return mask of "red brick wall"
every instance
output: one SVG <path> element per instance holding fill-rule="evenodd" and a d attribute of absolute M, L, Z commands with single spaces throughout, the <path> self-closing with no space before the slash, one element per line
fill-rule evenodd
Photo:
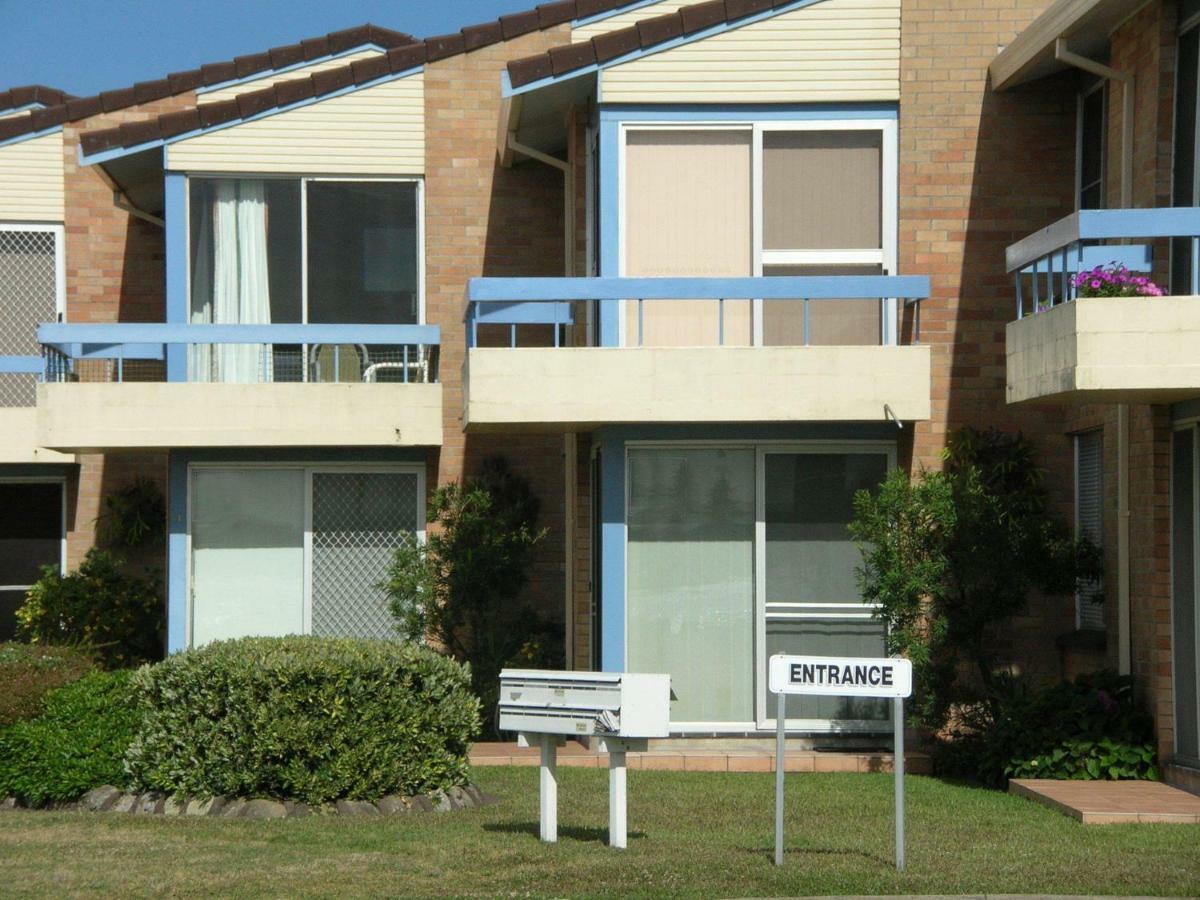
<path fill-rule="evenodd" d="M 461 372 L 466 348 L 463 322 L 465 283 L 473 276 L 552 276 L 564 274 L 563 173 L 539 162 L 521 162 L 508 170 L 498 166 L 497 151 L 501 72 L 507 60 L 536 53 L 567 41 L 566 25 L 428 64 L 425 71 L 426 144 L 426 299 L 428 322 L 442 326 L 441 369 L 445 433 L 434 480 L 438 485 L 471 476 L 487 455 L 504 454 L 514 469 L 529 478 L 542 503 L 541 523 L 549 531 L 535 554 L 528 594 L 542 614 L 560 623 L 565 622 L 564 595 L 566 581 L 564 521 L 565 472 L 562 434 L 464 434 L 462 428 L 463 397 Z"/>
<path fill-rule="evenodd" d="M 1131 666 L 1140 703 L 1154 715 L 1161 754 L 1173 751 L 1173 709 L 1170 616 L 1170 416 L 1168 406 L 1129 406 L 1129 573 Z M 1133 207 L 1169 206 L 1170 199 L 1177 8 L 1174 0 L 1160 0 L 1142 7 L 1112 34 L 1110 66 L 1133 74 L 1135 83 L 1134 134 L 1131 199 Z M 1104 430 L 1106 624 L 1108 665 L 1115 669 L 1119 661 L 1118 632 L 1118 408 L 1111 405 L 1087 405 L 1070 409 L 1065 428 L 1075 432 L 1098 427 Z M 1121 89 L 1114 84 L 1109 91 L 1108 169 L 1106 190 L 1111 207 L 1119 205 L 1121 194 L 1121 143 L 1123 116 Z M 1155 278 L 1165 286 L 1167 247 L 1164 242 L 1155 247 Z"/>
<path fill-rule="evenodd" d="M 138 120 L 193 104 L 194 95 L 190 94 L 73 123 L 64 127 L 64 154 L 66 305 L 68 322 L 163 321 L 165 310 L 165 273 L 163 229 L 134 217 L 114 205 L 112 190 L 95 167 L 78 164 L 79 134 Z M 68 495 L 67 565 L 74 569 L 95 541 L 97 519 L 103 512 L 104 498 L 141 475 L 154 479 L 166 488 L 166 456 L 159 453 L 133 453 L 125 454 L 86 454 L 78 456 L 79 468 Z M 99 366 L 88 372 L 89 377 L 103 377 Z"/>
<path fill-rule="evenodd" d="M 900 272 L 931 275 L 933 296 L 921 308 L 921 338 L 933 348 L 932 419 L 914 427 L 913 468 L 938 469 L 947 431 L 964 426 L 1022 431 L 1036 442 L 1040 462 L 1050 470 L 1055 503 L 1065 516 L 1070 510 L 1071 445 L 1062 431 L 1063 409 L 1052 405 L 1011 407 L 1006 404 L 1005 325 L 1015 317 L 1014 287 L 1004 268 L 1005 247 L 1073 210 L 1074 132 L 1074 82 L 1071 76 L 1041 81 L 1032 87 L 996 94 L 988 84 L 988 63 L 1049 4 L 1046 0 L 983 0 L 966 4 L 952 0 L 904 0 L 902 11 L 900 134 Z M 1073 626 L 1073 603 L 1067 598 L 1039 599 L 997 639 L 997 650 L 1008 657 L 1016 670 L 1046 678 L 1058 677 L 1059 661 L 1054 638 Z"/>

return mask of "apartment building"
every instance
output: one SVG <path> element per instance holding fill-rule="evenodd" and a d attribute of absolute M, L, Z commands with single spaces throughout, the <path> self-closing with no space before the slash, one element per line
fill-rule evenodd
<path fill-rule="evenodd" d="M 966 425 L 1025 431 L 1037 444 L 1058 509 L 1106 546 L 1106 604 L 1041 599 L 999 639 L 1014 669 L 1045 679 L 1108 664 L 1134 673 L 1179 781 L 1198 759 L 1195 555 L 1199 382 L 1185 351 L 1195 293 L 1197 10 L 1168 0 L 971 0 L 566 0 L 427 40 L 368 25 L 86 99 L 30 87 L 0 96 L 0 353 L 0 605 L 10 611 L 40 561 L 72 566 L 92 543 L 101 498 L 139 474 L 159 479 L 169 500 L 167 650 L 246 633 L 387 634 L 390 625 L 375 586 L 397 541 L 423 530 L 425 495 L 499 453 L 535 485 L 547 528 L 529 590 L 546 616 L 562 623 L 568 667 L 670 672 L 681 735 L 754 734 L 775 727 L 764 662 L 775 651 L 877 655 L 884 637 L 855 587 L 850 498 L 894 469 L 936 468 L 947 430 Z M 1115 259 L 1150 273 L 1176 297 L 1076 301 L 1064 277 Z M 869 734 L 890 729 L 885 707 L 813 697 L 790 709 L 795 733 Z"/>

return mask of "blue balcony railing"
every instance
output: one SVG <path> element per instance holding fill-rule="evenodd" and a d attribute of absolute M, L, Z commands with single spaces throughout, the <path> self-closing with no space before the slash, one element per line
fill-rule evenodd
<path fill-rule="evenodd" d="M 797 318 L 803 346 L 813 341 L 812 304 L 823 302 L 896 300 L 913 309 L 911 342 L 920 342 L 920 301 L 929 296 L 930 286 L 927 276 L 766 276 L 734 278 L 674 278 L 662 277 L 606 278 L 472 278 L 468 284 L 466 318 L 469 347 L 478 346 L 481 326 L 507 326 L 510 346 L 517 346 L 518 327 L 529 325 L 552 326 L 554 347 L 562 345 L 564 328 L 575 324 L 580 304 L 593 303 L 598 306 L 599 346 L 616 346 L 621 301 L 636 303 L 636 321 L 625 343 L 642 347 L 645 339 L 645 310 L 648 303 L 706 300 L 715 302 L 716 313 L 712 343 L 718 347 L 726 344 L 727 305 L 732 301 L 781 301 L 797 304 Z M 881 329 L 881 344 L 899 343 L 894 318 Z"/>
<path fill-rule="evenodd" d="M 47 381 L 141 381 L 257 383 L 298 382 L 363 382 L 436 383 L 441 329 L 428 325 L 304 324 L 220 325 L 198 324 L 121 323 L 117 324 L 49 324 L 38 327 L 37 337 L 43 348 L 41 376 Z"/>
<path fill-rule="evenodd" d="M 1080 210 L 1009 246 L 1006 251 L 1006 269 L 1014 278 L 1017 319 L 1077 299 L 1073 275 L 1099 266 L 1122 265 L 1134 272 L 1149 272 L 1154 269 L 1153 246 L 1129 241 L 1176 238 L 1173 252 L 1186 252 L 1190 258 L 1190 294 L 1200 294 L 1200 207 L 1176 207 L 1145 209 Z"/>

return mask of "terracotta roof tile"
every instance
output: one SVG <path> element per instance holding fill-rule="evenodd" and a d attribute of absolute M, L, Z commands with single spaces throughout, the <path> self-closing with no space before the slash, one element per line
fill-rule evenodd
<path fill-rule="evenodd" d="M 372 25 L 363 26 L 186 72 L 174 73 L 162 82 L 149 82 L 175 92 L 215 84 L 235 77 L 232 73 L 260 64 L 274 69 L 371 42 L 387 47 L 383 57 L 362 60 L 326 70 L 279 81 L 268 88 L 237 95 L 235 99 L 202 104 L 196 109 L 164 114 L 153 120 L 159 137 L 165 140 L 200 129 L 224 124 L 312 98 L 318 98 L 353 85 L 369 83 L 389 73 L 399 73 L 448 56 L 468 52 L 544 28 L 629 6 L 634 0 L 556 0 L 532 9 L 422 41 Z M 515 83 L 524 83 L 611 58 L 641 46 L 637 28 L 617 31 L 580 44 L 556 47 L 549 53 L 508 63 Z M 117 128 L 86 132 L 81 139 L 85 153 L 145 143 L 151 128 Z M 119 91 L 75 103 L 74 110 L 87 115 L 72 115 L 70 105 L 61 108 L 63 117 L 73 120 L 114 108 L 124 93 Z M 0 119 L 0 140 L 9 135 L 7 129 L 19 134 L 29 129 L 23 117 L 13 117 L 21 121 L 15 124 Z M 682 34 L 681 23 L 655 25 L 650 37 L 662 33 Z"/>
<path fill-rule="evenodd" d="M 37 103 L 42 106 L 53 106 L 62 104 L 76 98 L 72 95 L 57 89 L 42 85 L 27 85 L 15 87 L 0 92 L 0 111 L 5 111 Z"/>
<path fill-rule="evenodd" d="M 195 69 L 172 73 L 164 79 L 139 83 L 131 87 L 105 92 L 89 98 L 78 98 L 50 88 L 31 86 L 45 92 L 49 107 L 60 110 L 57 120 L 37 119 L 27 114 L 3 119 L 2 139 L 34 132 L 49 126 L 91 117 L 102 112 L 111 112 L 197 89 L 295 64 L 333 52 L 338 52 L 372 42 L 387 50 L 414 44 L 417 40 L 410 35 L 368 24 L 254 54 L 244 55 L 233 60 L 203 65 Z M 0 92 L 0 109 L 11 108 L 25 103 L 3 104 L 7 92 Z"/>
<path fill-rule="evenodd" d="M 578 43 L 570 47 L 557 47 L 535 56 L 509 61 L 507 66 L 511 83 L 515 87 L 526 85 L 552 74 L 557 76 L 598 63 L 604 63 L 640 49 L 648 49 L 716 25 L 731 23 L 784 5 L 795 0 L 708 0 L 662 15 L 643 19 L 631 26 L 594 37 L 589 41 L 593 51 L 589 55 Z M 582 16 L 581 8 L 591 8 L 603 0 L 576 0 L 577 15 Z"/>

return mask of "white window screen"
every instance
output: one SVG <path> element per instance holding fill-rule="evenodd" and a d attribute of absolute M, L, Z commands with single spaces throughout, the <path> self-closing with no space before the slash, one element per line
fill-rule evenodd
<path fill-rule="evenodd" d="M 388 609 L 387 599 L 379 586 L 396 549 L 419 530 L 417 518 L 418 476 L 414 473 L 385 473 L 377 472 L 315 473 L 312 478 L 312 633 L 317 635 L 383 638 L 395 637 L 395 621 Z"/>
<path fill-rule="evenodd" d="M 1103 431 L 1097 430 L 1075 436 L 1076 454 L 1076 533 L 1099 546 L 1103 545 Z M 1105 628 L 1103 604 L 1093 602 L 1091 598 L 1099 594 L 1102 585 L 1098 582 L 1084 586 L 1076 598 L 1078 629 L 1101 630 Z"/>
<path fill-rule="evenodd" d="M 671 719 L 675 723 L 750 722 L 753 717 L 753 631 L 755 499 L 755 458 L 752 449 L 634 449 L 628 453 L 627 634 L 628 664 L 631 671 L 669 672 L 676 701 L 672 705 Z"/>
<path fill-rule="evenodd" d="M 58 306 L 58 232 L 53 230 L 0 226 L 0 355 L 30 356 L 41 353 L 35 334 L 38 324 L 55 322 Z M 32 375 L 0 375 L 0 406 L 30 406 L 34 404 L 36 378 Z"/>
<path fill-rule="evenodd" d="M 767 131 L 763 136 L 763 251 L 880 249 L 882 245 L 881 184 L 882 162 L 882 134 L 878 131 Z"/>
<path fill-rule="evenodd" d="M 625 275 L 693 277 L 752 276 L 751 131 L 715 130 L 637 130 L 627 133 L 625 168 Z M 643 343 L 648 346 L 710 346 L 718 343 L 720 328 L 715 300 L 671 300 L 646 302 L 643 311 Z M 748 345 L 751 341 L 751 303 L 747 300 L 728 300 L 724 306 L 725 345 Z M 637 303 L 626 303 L 626 333 L 631 336 L 627 343 L 636 345 L 638 325 Z"/>
<path fill-rule="evenodd" d="M 776 653 L 811 655 L 872 657 L 885 655 L 884 628 L 863 602 L 855 574 L 863 559 L 848 530 L 856 491 L 876 489 L 886 476 L 889 458 L 881 453 L 800 453 L 770 452 L 765 455 L 765 574 L 766 657 Z M 830 697 L 796 697 L 789 704 L 789 719 L 887 721 L 887 701 Z M 766 719 L 776 716 L 777 696 L 766 692 Z"/>

